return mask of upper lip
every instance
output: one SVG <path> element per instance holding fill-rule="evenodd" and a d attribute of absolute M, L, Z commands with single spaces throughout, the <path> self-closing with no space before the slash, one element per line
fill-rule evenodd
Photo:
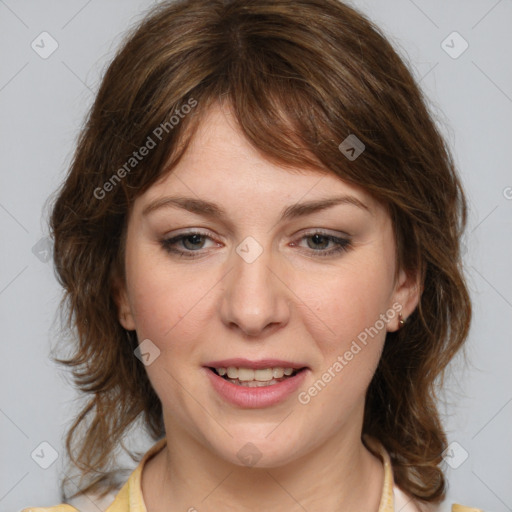
<path fill-rule="evenodd" d="M 231 358 L 222 360 L 212 361 L 205 364 L 206 367 L 217 368 L 221 368 L 236 367 L 257 369 L 266 368 L 274 368 L 279 367 L 286 368 L 301 369 L 306 367 L 308 365 L 277 359 L 262 359 L 255 361 L 243 358 Z"/>

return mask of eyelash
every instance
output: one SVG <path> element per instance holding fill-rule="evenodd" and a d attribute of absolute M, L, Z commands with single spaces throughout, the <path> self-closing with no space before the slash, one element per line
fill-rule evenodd
<path fill-rule="evenodd" d="M 319 235 L 320 237 L 336 244 L 336 247 L 327 251 L 310 249 L 315 256 L 324 257 L 332 256 L 339 253 L 346 252 L 352 248 L 352 244 L 350 238 L 342 238 L 327 234 L 320 231 L 316 231 L 302 235 L 301 240 Z M 199 257 L 203 255 L 197 251 L 183 251 L 175 248 L 176 245 L 183 240 L 196 235 L 212 239 L 208 235 L 200 232 L 188 232 L 168 239 L 164 239 L 160 242 L 163 248 L 166 252 L 176 254 L 180 257 L 192 259 Z"/>

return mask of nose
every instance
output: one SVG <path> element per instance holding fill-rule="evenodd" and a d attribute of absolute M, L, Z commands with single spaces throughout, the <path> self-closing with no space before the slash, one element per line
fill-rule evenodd
<path fill-rule="evenodd" d="M 270 250 L 264 250 L 254 261 L 234 252 L 232 259 L 234 267 L 225 278 L 225 287 L 222 298 L 220 315 L 227 328 L 240 330 L 244 335 L 254 337 L 267 335 L 284 326 L 288 323 L 290 315 L 289 305 L 291 301 L 291 290 L 287 287 L 285 277 L 281 268 L 273 262 Z"/>

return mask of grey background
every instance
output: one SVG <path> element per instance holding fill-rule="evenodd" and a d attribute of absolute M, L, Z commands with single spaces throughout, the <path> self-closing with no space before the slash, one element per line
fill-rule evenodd
<path fill-rule="evenodd" d="M 125 30 L 139 19 L 152 2 L 145 0 L 92 0 L 42 1 L 0 0 L 0 229 L 0 320 L 2 328 L 2 359 L 0 413 L 1 450 L 0 463 L 0 511 L 15 511 L 27 506 L 47 506 L 59 503 L 58 480 L 64 466 L 63 435 L 77 409 L 76 395 L 65 372 L 48 360 L 58 338 L 57 304 L 61 295 L 50 262 L 45 262 L 44 239 L 47 235 L 45 202 L 64 177 L 84 115 L 91 104 L 101 76 Z M 416 0 L 353 0 L 353 4 L 378 23 L 406 59 L 431 102 L 432 108 L 454 153 L 467 192 L 471 210 L 466 239 L 465 265 L 474 305 L 474 319 L 467 347 L 468 366 L 459 356 L 454 362 L 441 403 L 450 441 L 454 442 L 447 469 L 450 504 L 454 501 L 496 512 L 512 511 L 512 394 L 511 349 L 512 287 L 511 259 L 512 181 L 510 150 L 512 142 L 512 2 L 508 0 L 436 1 Z M 59 43 L 56 51 L 44 60 L 30 45 L 45 30 Z M 39 466 L 51 461 L 52 451 L 40 442 L 50 443 L 59 458 L 46 470 Z M 441 44 L 455 30 L 470 46 L 455 59 L 464 42 L 453 35 Z M 151 444 L 135 430 L 134 438 L 145 449 Z"/>

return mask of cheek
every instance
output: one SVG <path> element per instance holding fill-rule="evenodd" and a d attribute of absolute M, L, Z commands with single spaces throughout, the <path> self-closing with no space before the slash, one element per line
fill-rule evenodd
<path fill-rule="evenodd" d="M 139 343 L 148 338 L 159 349 L 159 356 L 145 370 L 160 400 L 179 414 L 188 409 L 187 402 L 188 393 L 183 393 L 181 382 L 186 382 L 196 369 L 197 363 L 201 356 L 202 341 L 205 337 L 205 324 L 209 321 L 204 307 L 208 300 L 208 293 L 214 285 L 206 279 L 194 280 L 169 266 L 147 265 L 133 265 L 131 277 L 132 308 L 134 312 Z M 192 381 L 187 383 L 187 390 L 194 396 L 201 396 L 203 390 L 194 388 L 196 383 Z"/>
<path fill-rule="evenodd" d="M 368 267 L 364 268 L 334 273 L 324 280 L 321 287 L 310 283 L 302 283 L 302 290 L 296 294 L 302 299 L 303 320 L 315 334 L 314 338 L 328 347 L 341 348 L 361 333 L 375 325 L 381 314 L 385 313 L 389 305 L 392 289 L 392 272 L 384 268 Z M 381 321 L 377 327 L 385 333 Z"/>
<path fill-rule="evenodd" d="M 134 314 L 137 331 L 140 340 L 147 338 L 151 339 L 161 350 L 170 350 L 173 344 L 169 340 L 178 339 L 185 340 L 192 339 L 196 336 L 194 326 L 199 322 L 194 322 L 194 316 L 201 313 L 201 302 L 208 293 L 212 286 L 207 279 L 195 280 L 186 275 L 175 266 L 168 265 L 160 258 L 143 257 L 142 252 L 133 254 L 127 258 L 128 273 L 127 278 L 130 290 L 132 310 Z"/>
<path fill-rule="evenodd" d="M 328 390 L 319 394 L 318 405 L 322 404 L 331 398 L 343 408 L 352 406 L 363 396 L 378 364 L 385 340 L 387 323 L 382 319 L 381 314 L 391 320 L 396 312 L 390 310 L 389 304 L 393 286 L 393 266 L 360 261 L 358 265 L 344 268 L 323 279 L 321 288 L 313 283 L 303 283 L 299 296 L 303 298 L 302 323 L 321 354 L 315 378 L 319 377 L 324 382 L 317 387 L 321 390 L 324 383 Z"/>

